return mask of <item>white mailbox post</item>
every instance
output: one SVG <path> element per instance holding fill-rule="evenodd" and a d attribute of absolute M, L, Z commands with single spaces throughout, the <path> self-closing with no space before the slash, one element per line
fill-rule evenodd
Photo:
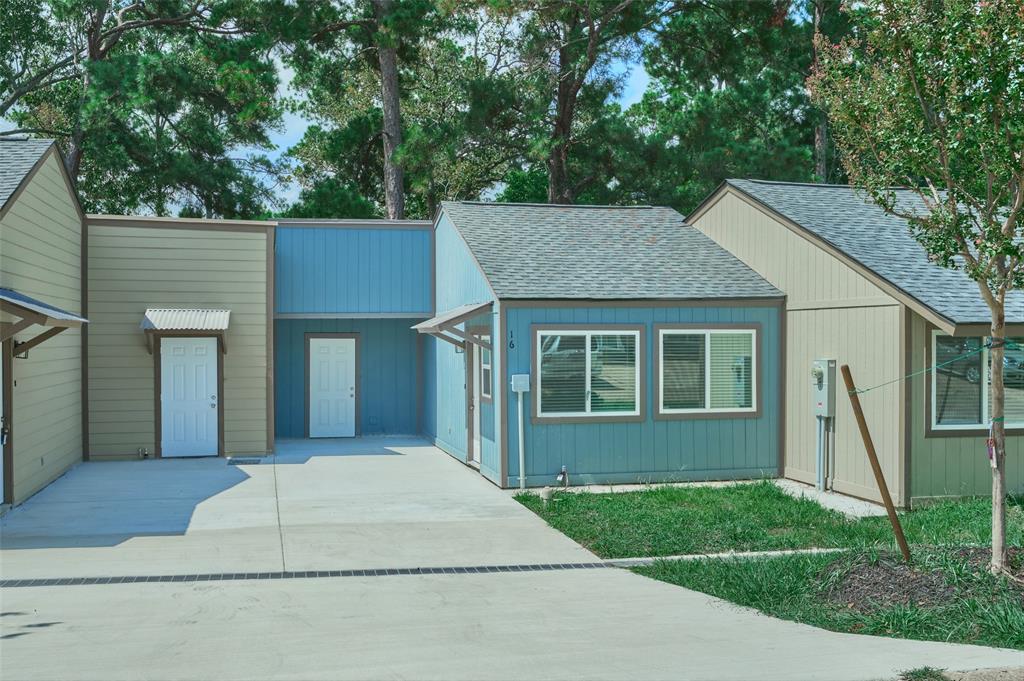
<path fill-rule="evenodd" d="M 519 456 L 519 485 L 520 489 L 526 489 L 525 452 L 524 431 L 525 418 L 523 404 L 523 395 L 530 390 L 530 374 L 514 374 L 511 378 L 511 390 L 517 394 L 518 414 L 518 434 Z"/>

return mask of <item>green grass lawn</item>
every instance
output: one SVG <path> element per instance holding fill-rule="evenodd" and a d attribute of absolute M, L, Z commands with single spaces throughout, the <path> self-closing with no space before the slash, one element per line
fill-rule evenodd
<path fill-rule="evenodd" d="M 837 512 L 825 509 L 812 500 L 791 498 L 770 481 L 720 487 L 665 487 L 635 492 L 604 494 L 558 492 L 546 508 L 536 495 L 525 494 L 515 497 L 551 525 L 599 555 L 608 558 L 659 556 L 730 551 L 754 551 L 819 547 L 893 547 L 892 532 L 886 517 L 851 520 Z M 978 545 L 990 542 L 990 501 L 980 499 L 943 503 L 901 515 L 908 541 L 914 544 Z M 1008 515 L 1008 542 L 1014 546 L 1024 542 L 1024 509 L 1019 500 L 1010 503 Z"/>
<path fill-rule="evenodd" d="M 995 577 L 957 557 L 952 551 L 915 552 L 915 571 L 934 573 L 949 587 L 940 600 L 929 603 L 895 603 L 882 599 L 855 607 L 829 596 L 852 566 L 876 560 L 898 563 L 891 553 L 877 559 L 869 552 L 855 551 L 841 555 L 796 555 L 757 560 L 721 559 L 694 561 L 662 561 L 634 570 L 640 574 L 696 590 L 756 609 L 777 617 L 837 631 L 918 639 L 967 643 L 1024 649 L 1024 608 L 1021 591 L 1012 589 L 1006 577 Z"/>
<path fill-rule="evenodd" d="M 960 547 L 985 546 L 990 542 L 991 505 L 988 499 L 945 502 L 900 515 L 915 560 L 911 568 L 901 564 L 886 516 L 851 520 L 808 499 L 793 499 L 769 481 L 721 487 L 665 487 L 636 492 L 604 494 L 558 493 L 546 507 L 535 494 L 515 497 L 556 528 L 604 558 L 612 558 L 809 548 L 849 548 L 849 552 L 750 559 L 713 559 L 659 562 L 636 569 L 639 574 L 693 589 L 780 617 L 837 631 L 969 643 L 1024 649 L 1024 588 L 986 572 L 986 558 Z M 1008 545 L 1024 545 L 1024 507 L 1018 498 L 1008 503 Z M 1024 552 L 1014 552 L 1016 564 L 1024 559 Z"/>

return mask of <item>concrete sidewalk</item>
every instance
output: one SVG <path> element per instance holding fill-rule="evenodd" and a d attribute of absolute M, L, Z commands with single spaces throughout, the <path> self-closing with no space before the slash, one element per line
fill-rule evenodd
<path fill-rule="evenodd" d="M 532 573 L 412 576 L 271 581 L 4 589 L 2 625 L 2 661 L 2 676 L 11 679 L 181 680 L 346 679 L 669 679 L 862 681 L 895 678 L 899 671 L 928 665 L 955 670 L 1024 664 L 1024 654 L 1012 651 L 841 634 L 776 620 L 700 594 L 616 569 Z"/>
<path fill-rule="evenodd" d="M 827 679 L 858 681 L 892 678 L 900 671 L 928 665 L 953 670 L 1024 665 L 1024 654 L 1016 651 L 839 634 L 773 619 L 701 594 L 615 568 L 484 574 L 434 574 L 19 587 L 0 589 L 0 677 L 7 679 L 541 679 Z M 3 519 L 0 573 L 5 579 L 27 578 L 189 574 L 593 562 L 597 559 L 468 468 L 420 440 L 367 440 L 284 443 L 274 465 L 229 466 L 223 459 L 83 464 Z"/>
<path fill-rule="evenodd" d="M 83 463 L 0 521 L 0 574 L 4 579 L 367 568 L 593 561 L 594 556 L 537 518 L 476 473 L 422 440 L 406 438 L 369 438 L 349 440 L 285 441 L 278 445 L 278 454 L 257 465 L 230 465 L 222 458 Z"/>

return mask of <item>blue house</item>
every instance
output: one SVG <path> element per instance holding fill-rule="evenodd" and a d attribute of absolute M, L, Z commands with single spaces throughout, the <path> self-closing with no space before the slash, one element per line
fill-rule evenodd
<path fill-rule="evenodd" d="M 285 220 L 277 223 L 274 248 L 274 424 L 277 438 L 338 437 L 379 434 L 419 434 L 501 487 L 550 485 L 562 471 L 572 484 L 748 478 L 779 475 L 782 293 L 667 208 L 570 206 L 445 202 L 435 222 Z"/>
<path fill-rule="evenodd" d="M 707 237 L 685 224 L 681 215 L 668 208 L 572 206 L 445 202 L 435 223 L 435 317 L 414 326 L 429 337 L 424 360 L 423 431 L 436 445 L 500 486 L 549 485 L 564 471 L 573 484 L 749 478 L 778 475 L 781 453 L 781 335 L 784 295 Z M 513 391 L 513 376 L 520 385 L 526 392 Z"/>

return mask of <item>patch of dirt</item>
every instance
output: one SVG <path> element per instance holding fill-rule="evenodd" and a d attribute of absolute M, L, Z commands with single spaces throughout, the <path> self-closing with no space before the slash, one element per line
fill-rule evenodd
<path fill-rule="evenodd" d="M 963 548 L 955 551 L 954 555 L 958 558 L 964 560 L 973 568 L 980 571 L 987 571 L 991 556 L 991 550 L 983 548 Z M 1024 591 L 1024 549 L 1016 547 L 1010 547 L 1007 552 L 1008 556 L 1008 569 L 1013 578 L 1020 580 L 1017 584 L 1019 590 Z"/>
<path fill-rule="evenodd" d="M 852 565 L 846 568 L 838 582 L 826 592 L 827 600 L 842 607 L 862 612 L 870 612 L 880 607 L 888 607 L 895 604 L 929 607 L 947 602 L 958 594 L 956 587 L 948 583 L 942 571 L 937 569 L 933 570 L 903 563 L 898 555 L 889 555 L 872 562 L 865 556 L 858 557 Z M 1024 605 L 1024 548 L 1009 548 L 1008 562 L 1010 574 L 1018 581 L 1008 580 L 1009 588 L 1018 593 Z M 987 572 L 991 553 L 989 549 L 981 548 L 952 549 L 954 558 L 962 560 L 977 572 Z M 838 561 L 825 569 L 824 575 L 842 563 Z"/>
<path fill-rule="evenodd" d="M 872 564 L 866 557 L 859 557 L 838 582 L 826 594 L 828 599 L 835 604 L 861 612 L 870 612 L 881 606 L 889 606 L 897 604 L 927 607 L 947 601 L 955 595 L 956 589 L 948 583 L 939 571 L 922 571 L 890 558 L 881 558 Z"/>

